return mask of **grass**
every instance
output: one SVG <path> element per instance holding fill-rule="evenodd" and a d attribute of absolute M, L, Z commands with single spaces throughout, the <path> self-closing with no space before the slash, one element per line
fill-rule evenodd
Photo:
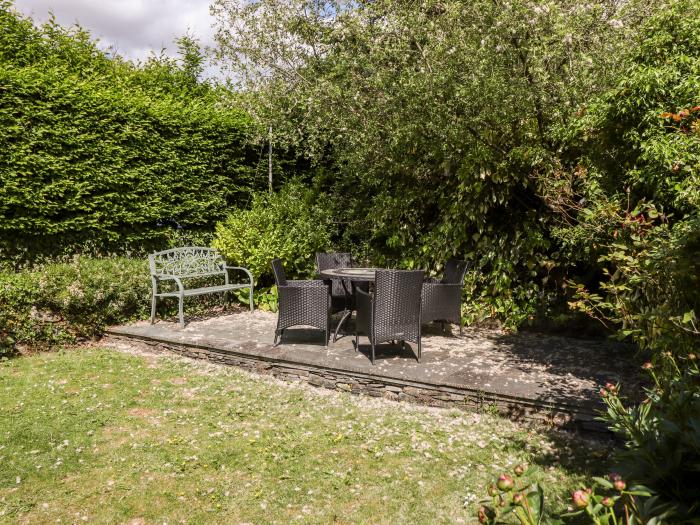
<path fill-rule="evenodd" d="M 178 359 L 130 354 L 108 349 L 91 348 L 19 358 L 0 364 L 0 523 L 431 523 L 473 523 L 477 502 L 485 495 L 485 486 L 505 469 L 525 460 L 534 466 L 533 478 L 545 486 L 549 506 L 558 512 L 567 506 L 568 490 L 578 485 L 590 466 L 599 474 L 603 446 L 557 433 L 533 430 L 494 416 L 424 408 L 279 382 L 232 369 Z"/>

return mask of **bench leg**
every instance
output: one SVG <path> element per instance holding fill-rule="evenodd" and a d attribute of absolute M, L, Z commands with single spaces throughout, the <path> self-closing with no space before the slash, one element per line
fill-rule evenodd
<path fill-rule="evenodd" d="M 252 312 L 254 311 L 253 292 L 253 288 L 251 285 L 249 295 L 250 311 Z"/>
<path fill-rule="evenodd" d="M 181 295 L 179 298 L 179 317 L 180 325 L 183 329 L 185 327 L 184 314 L 184 297 Z"/>
<path fill-rule="evenodd" d="M 153 295 L 152 298 L 151 310 L 151 314 L 150 323 L 153 324 L 155 323 L 156 307 L 156 301 L 157 299 L 155 295 Z"/>

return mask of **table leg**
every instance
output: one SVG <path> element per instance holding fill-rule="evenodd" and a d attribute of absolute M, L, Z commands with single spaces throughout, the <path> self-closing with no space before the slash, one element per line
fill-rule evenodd
<path fill-rule="evenodd" d="M 338 334 L 342 325 L 343 325 L 352 314 L 352 310 L 345 310 L 342 317 L 336 327 L 333 338 L 333 342 L 337 342 Z"/>

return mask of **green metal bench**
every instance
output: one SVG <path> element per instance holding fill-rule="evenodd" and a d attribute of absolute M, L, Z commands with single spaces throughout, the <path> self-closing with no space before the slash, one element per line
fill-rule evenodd
<path fill-rule="evenodd" d="M 215 249 L 203 247 L 182 247 L 153 253 L 149 255 L 149 262 L 153 291 L 151 309 L 151 324 L 155 323 L 156 309 L 156 302 L 158 298 L 175 297 L 179 298 L 179 319 L 181 327 L 185 327 L 184 314 L 184 298 L 213 293 L 224 293 L 235 290 L 249 288 L 250 311 L 254 310 L 253 298 L 254 282 L 253 277 L 249 270 L 241 267 L 227 266 L 225 260 Z M 212 277 L 223 276 L 223 284 L 193 288 L 187 288 L 183 282 L 189 279 Z M 230 284 L 229 279 L 229 270 L 237 270 L 246 273 L 250 283 Z M 159 284 L 164 281 L 171 281 L 175 283 L 177 290 L 169 291 L 159 291 Z"/>

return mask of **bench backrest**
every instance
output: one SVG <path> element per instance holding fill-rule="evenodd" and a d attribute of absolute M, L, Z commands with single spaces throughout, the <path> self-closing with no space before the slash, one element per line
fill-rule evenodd
<path fill-rule="evenodd" d="M 149 254 L 149 263 L 151 275 L 170 275 L 184 278 L 193 277 L 199 277 L 226 274 L 225 261 L 216 249 L 204 247 L 180 247 Z"/>

